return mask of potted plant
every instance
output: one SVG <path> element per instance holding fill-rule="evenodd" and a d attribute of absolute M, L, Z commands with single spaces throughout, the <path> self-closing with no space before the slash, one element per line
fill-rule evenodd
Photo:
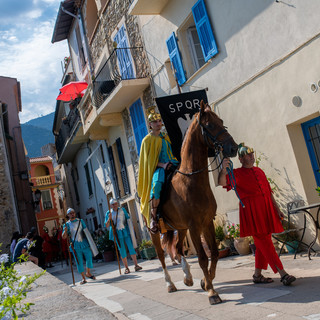
<path fill-rule="evenodd" d="M 107 232 L 100 236 L 96 239 L 96 243 L 98 251 L 102 254 L 105 262 L 113 261 L 114 259 L 114 242 L 110 240 L 109 239 L 109 234 L 107 229 Z"/>
<path fill-rule="evenodd" d="M 234 246 L 237 252 L 241 255 L 246 255 L 250 253 L 249 240 L 249 238 L 248 237 L 240 238 L 240 225 L 238 224 L 234 224 L 227 226 L 227 233 L 229 237 L 233 239 Z"/>
<path fill-rule="evenodd" d="M 219 259 L 228 256 L 230 253 L 230 249 L 227 245 L 227 247 L 222 244 L 222 241 L 224 241 L 226 237 L 222 226 L 217 226 L 215 229 L 215 233 L 217 245 L 219 250 Z"/>
<path fill-rule="evenodd" d="M 139 248 L 140 254 L 143 259 L 147 259 L 150 260 L 153 258 L 157 257 L 157 254 L 154 246 L 151 240 L 143 240 L 139 246 Z"/>

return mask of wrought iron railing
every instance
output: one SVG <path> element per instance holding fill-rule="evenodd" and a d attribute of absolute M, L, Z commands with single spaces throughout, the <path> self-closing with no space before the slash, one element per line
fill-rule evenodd
<path fill-rule="evenodd" d="M 59 159 L 61 155 L 67 141 L 73 131 L 74 128 L 80 120 L 79 112 L 77 108 L 73 108 L 75 109 L 71 109 L 66 119 L 63 120 L 59 132 L 58 136 L 56 140 L 56 148 Z"/>
<path fill-rule="evenodd" d="M 97 74 L 93 82 L 93 103 L 98 109 L 104 101 L 108 97 L 121 81 L 144 78 L 148 76 L 148 69 L 146 65 L 146 54 L 143 47 L 133 47 L 129 48 L 115 48 L 105 63 Z"/>

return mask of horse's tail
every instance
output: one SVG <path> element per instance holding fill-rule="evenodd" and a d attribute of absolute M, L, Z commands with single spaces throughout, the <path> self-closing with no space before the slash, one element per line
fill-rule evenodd
<path fill-rule="evenodd" d="M 162 247 L 164 249 L 166 249 L 167 253 L 171 256 L 173 256 L 174 252 L 173 251 L 174 233 L 174 231 L 172 230 L 167 230 L 166 234 L 165 232 L 164 234 L 161 241 Z"/>

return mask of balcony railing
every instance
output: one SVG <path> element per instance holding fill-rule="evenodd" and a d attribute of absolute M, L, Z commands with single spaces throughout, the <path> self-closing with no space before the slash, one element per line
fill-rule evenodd
<path fill-rule="evenodd" d="M 77 108 L 71 109 L 66 119 L 63 120 L 56 142 L 56 148 L 59 159 L 61 155 L 66 143 L 69 138 L 71 133 L 72 133 L 74 128 L 76 125 L 80 120 L 79 112 Z"/>
<path fill-rule="evenodd" d="M 51 176 L 50 175 L 48 176 L 44 176 L 36 177 L 36 185 L 38 186 L 43 185 L 47 185 L 52 184 Z"/>
<path fill-rule="evenodd" d="M 103 66 L 97 74 L 93 83 L 93 101 L 95 106 L 99 108 L 105 100 L 108 97 L 121 81 L 128 80 L 146 78 L 148 75 L 148 67 L 146 64 L 147 59 L 146 54 L 142 47 L 133 47 L 129 48 L 115 48 Z"/>

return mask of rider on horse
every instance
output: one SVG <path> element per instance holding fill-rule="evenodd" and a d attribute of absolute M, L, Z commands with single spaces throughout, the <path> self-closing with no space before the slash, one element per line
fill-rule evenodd
<path fill-rule="evenodd" d="M 159 231 L 157 215 L 157 211 L 160 201 L 160 193 L 165 181 L 165 172 L 171 165 L 178 166 L 178 160 L 173 156 L 170 139 L 167 134 L 161 132 L 162 127 L 163 125 L 160 114 L 153 109 L 148 116 L 150 132 L 142 141 L 140 152 L 138 186 L 138 194 L 141 199 L 141 211 L 150 226 L 150 231 L 155 234 Z M 151 202 L 151 220 L 149 214 L 149 202 Z"/>

